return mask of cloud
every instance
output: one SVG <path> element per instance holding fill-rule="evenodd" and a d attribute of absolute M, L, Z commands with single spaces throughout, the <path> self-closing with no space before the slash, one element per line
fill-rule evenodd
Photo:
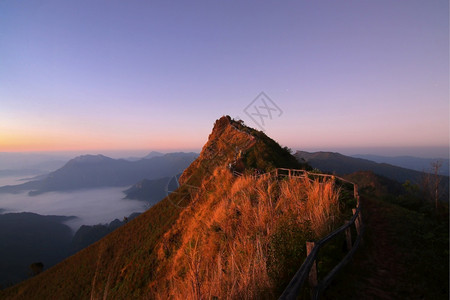
<path fill-rule="evenodd" d="M 30 197 L 27 193 L 11 194 L 0 194 L 0 208 L 5 210 L 1 213 L 16 212 L 32 212 L 44 215 L 56 215 L 75 216 L 79 218 L 68 221 L 67 224 L 75 231 L 82 225 L 93 225 L 101 223 L 108 223 L 117 218 L 122 220 L 124 216 L 127 216 L 134 212 L 142 212 L 147 208 L 145 202 L 134 200 L 125 200 L 123 192 L 127 187 L 111 188 L 89 189 L 70 192 L 52 192 Z"/>

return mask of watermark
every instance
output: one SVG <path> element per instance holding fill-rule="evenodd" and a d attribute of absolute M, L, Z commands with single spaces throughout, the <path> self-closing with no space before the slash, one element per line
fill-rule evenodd
<path fill-rule="evenodd" d="M 200 191 L 200 187 L 187 184 L 179 184 L 179 178 L 181 174 L 178 175 L 175 175 L 170 178 L 167 183 L 165 188 L 166 196 L 170 203 L 175 206 L 179 208 L 184 208 L 193 203 L 187 199 L 190 197 L 191 199 L 196 193 Z"/>
<path fill-rule="evenodd" d="M 244 109 L 244 113 L 263 131 L 268 121 L 281 116 L 283 112 L 274 101 L 263 92 L 262 92 Z M 166 190 L 167 199 L 175 206 L 179 208 L 184 208 L 193 204 L 194 203 L 198 193 L 201 192 L 201 188 L 202 187 L 190 184 L 192 175 L 188 178 L 184 178 L 182 184 L 178 180 L 179 176 L 174 176 L 169 179 L 166 185 Z M 213 163 L 210 165 L 200 165 L 196 173 L 201 173 L 203 179 L 212 174 L 216 166 L 214 163 L 216 160 L 220 162 L 227 161 L 227 157 L 221 157 L 234 152 L 235 158 L 239 156 L 241 152 L 246 149 L 251 141 L 249 140 L 241 145 L 233 145 L 219 137 L 218 139 L 221 143 L 222 147 L 222 151 L 216 151 L 213 153 L 209 153 L 208 161 Z M 243 122 L 238 115 L 233 119 L 239 123 Z"/>
<path fill-rule="evenodd" d="M 274 101 L 263 92 L 262 92 L 244 109 L 244 113 L 263 131 L 265 130 L 266 122 L 273 119 L 275 117 L 280 117 L 283 113 L 283 112 Z"/>

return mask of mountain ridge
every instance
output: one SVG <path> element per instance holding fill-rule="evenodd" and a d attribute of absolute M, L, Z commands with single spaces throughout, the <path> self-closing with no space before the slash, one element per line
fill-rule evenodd
<path fill-rule="evenodd" d="M 372 171 L 378 174 L 402 183 L 409 180 L 415 183 L 419 182 L 423 173 L 415 170 L 400 167 L 385 163 L 379 163 L 366 159 L 348 156 L 335 152 L 320 151 L 314 152 L 300 151 L 299 149 L 294 155 L 297 159 L 306 161 L 312 165 L 312 167 L 328 172 L 335 172 L 342 175 L 353 173 L 359 171 Z"/>
<path fill-rule="evenodd" d="M 143 159 L 136 161 L 128 161 L 124 159 L 115 159 L 102 155 L 82 155 L 68 161 L 64 166 L 57 170 L 48 174 L 45 179 L 32 181 L 17 185 L 0 187 L 0 192 L 15 193 L 28 190 L 30 195 L 36 195 L 51 191 L 63 191 L 74 190 L 82 188 L 87 188 L 123 186 L 129 186 L 143 179 L 154 179 L 161 177 L 172 176 L 183 171 L 198 155 L 192 152 L 188 153 L 178 152 L 180 153 L 169 153 L 162 156 L 157 156 L 147 159 Z"/>
<path fill-rule="evenodd" d="M 358 154 L 356 155 L 351 155 L 351 157 L 360 158 L 370 160 L 379 163 L 384 163 L 409 169 L 422 172 L 429 172 L 432 163 L 438 161 L 442 162 L 442 166 L 440 172 L 441 175 L 449 176 L 449 158 L 426 158 L 411 156 L 385 156 L 369 154 Z"/>
<path fill-rule="evenodd" d="M 225 116 L 216 121 L 212 132 L 200 155 L 183 173 L 180 179 L 180 188 L 142 214 L 97 242 L 41 274 L 4 291 L 0 291 L 0 296 L 12 299 L 26 299 L 30 297 L 46 298 L 51 297 L 60 299 L 75 298 L 81 299 L 106 297 L 117 298 L 129 297 L 134 298 L 146 298 L 161 282 L 157 282 L 157 274 L 165 273 L 164 248 L 169 256 L 172 247 L 177 245 L 179 237 L 169 229 L 184 215 L 193 209 L 201 209 L 200 196 L 205 197 L 209 194 L 208 187 L 222 188 L 222 183 L 228 186 L 231 182 L 214 180 L 224 176 L 232 180 L 235 169 L 244 173 L 252 172 L 254 167 L 262 171 L 278 167 L 291 167 L 298 168 L 308 166 L 298 162 L 287 150 L 261 132 L 249 128 Z M 227 198 L 217 198 L 217 201 L 227 201 Z M 171 243 L 169 248 L 163 245 Z M 163 253 L 162 262 L 160 249 Z"/>
<path fill-rule="evenodd" d="M 427 173 L 400 167 L 384 163 L 378 163 L 365 159 L 347 156 L 334 152 L 315 152 L 297 151 L 294 155 L 297 159 L 308 163 L 313 167 L 321 170 L 327 172 L 335 173 L 340 175 L 344 175 L 362 171 L 371 171 L 376 174 L 398 182 L 402 184 L 408 182 L 417 185 L 417 187 L 427 191 L 429 198 L 432 188 L 430 185 L 430 177 L 434 176 Z M 449 177 L 444 175 L 439 175 L 437 179 L 433 179 L 431 181 L 438 180 L 439 192 L 439 199 L 446 201 L 449 199 Z"/>

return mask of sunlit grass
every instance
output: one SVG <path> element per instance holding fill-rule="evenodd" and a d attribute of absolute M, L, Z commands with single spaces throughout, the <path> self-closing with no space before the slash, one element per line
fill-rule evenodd
<path fill-rule="evenodd" d="M 205 190 L 194 206 L 182 213 L 181 217 L 176 224 L 165 236 L 159 252 L 161 260 L 165 259 L 170 261 L 160 273 L 154 296 L 164 298 L 170 297 L 196 299 L 205 298 L 236 299 L 274 298 L 280 289 L 280 285 L 285 283 L 305 257 L 304 242 L 309 239 L 319 238 L 332 231 L 341 219 L 341 210 L 339 202 L 339 190 L 332 179 L 325 181 L 312 181 L 306 178 L 290 178 L 279 181 L 273 177 L 261 177 L 256 179 L 248 175 L 234 178 L 226 168 L 217 168 L 214 173 L 213 179 L 205 186 Z M 177 245 L 171 245 L 174 236 L 179 233 Z"/>

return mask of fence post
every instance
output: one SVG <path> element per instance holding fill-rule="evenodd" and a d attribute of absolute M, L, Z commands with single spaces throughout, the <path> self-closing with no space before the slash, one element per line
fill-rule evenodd
<path fill-rule="evenodd" d="M 355 220 L 355 225 L 358 236 L 360 233 L 360 226 L 359 213 L 357 217 Z M 356 213 L 356 209 L 354 209 L 356 208 L 352 209 L 353 215 Z"/>
<path fill-rule="evenodd" d="M 359 203 L 360 205 L 359 200 L 360 200 L 359 198 L 358 185 L 356 184 L 354 184 L 354 198 L 355 198 L 357 202 L 356 207 L 359 207 Z"/>
<path fill-rule="evenodd" d="M 347 246 L 347 250 L 351 251 L 350 250 L 352 249 L 352 245 L 351 228 L 349 227 L 347 227 L 345 231 Z M 345 224 L 347 224 L 351 221 L 345 221 Z"/>
<path fill-rule="evenodd" d="M 315 288 L 317 285 L 318 284 L 317 279 L 317 273 L 316 262 L 314 259 L 314 262 L 309 273 L 309 283 L 312 288 Z M 307 256 L 309 256 L 315 245 L 315 242 L 306 242 Z"/>

